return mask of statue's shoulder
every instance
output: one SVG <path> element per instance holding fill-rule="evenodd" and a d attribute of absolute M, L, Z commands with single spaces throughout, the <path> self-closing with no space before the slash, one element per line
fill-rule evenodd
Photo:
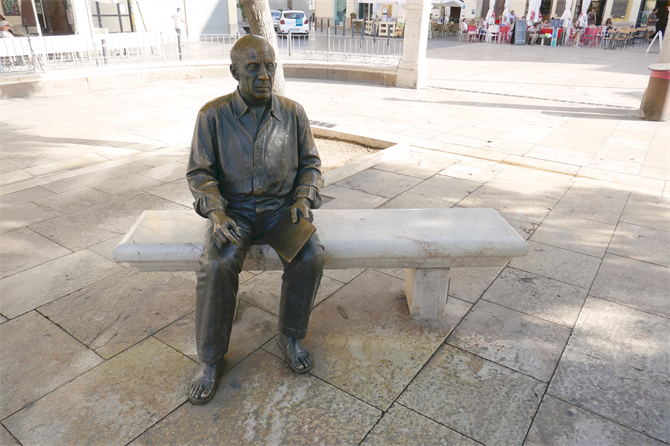
<path fill-rule="evenodd" d="M 285 110 L 290 113 L 304 115 L 305 113 L 303 107 L 297 102 L 284 96 L 274 95 L 274 98 L 278 101 L 281 106 Z"/>
<path fill-rule="evenodd" d="M 202 106 L 199 112 L 206 115 L 216 114 L 220 113 L 222 110 L 232 102 L 233 93 L 225 95 L 209 101 Z"/>

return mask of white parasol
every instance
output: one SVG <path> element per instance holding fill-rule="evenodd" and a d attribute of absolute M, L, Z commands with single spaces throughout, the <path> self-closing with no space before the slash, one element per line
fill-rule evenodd
<path fill-rule="evenodd" d="M 588 25 L 588 15 L 587 17 L 588 12 L 591 2 L 591 0 L 584 0 L 582 4 L 581 12 L 579 16 L 579 20 L 581 24 L 582 28 L 586 28 Z"/>
<path fill-rule="evenodd" d="M 529 6 L 528 19 L 531 24 L 533 24 L 536 22 L 541 21 L 541 16 L 540 12 L 541 0 L 531 0 Z"/>
<path fill-rule="evenodd" d="M 566 0 L 565 9 L 565 10 L 562 16 L 561 15 L 561 19 L 563 22 L 563 28 L 566 29 L 570 28 L 572 24 L 572 0 Z"/>
<path fill-rule="evenodd" d="M 502 20 L 504 23 L 508 23 L 511 15 L 510 9 L 509 9 L 511 5 L 511 0 L 506 0 L 505 3 L 504 10 L 502 16 Z"/>
<path fill-rule="evenodd" d="M 490 24 L 495 24 L 495 0 L 490 0 L 489 3 L 489 9 L 486 16 L 485 20 Z"/>

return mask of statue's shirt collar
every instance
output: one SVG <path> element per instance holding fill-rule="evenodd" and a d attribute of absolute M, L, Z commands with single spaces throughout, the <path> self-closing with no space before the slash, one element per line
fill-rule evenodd
<path fill-rule="evenodd" d="M 249 109 L 249 107 L 242 97 L 237 88 L 233 93 L 231 102 L 234 115 L 236 119 L 240 119 Z M 270 115 L 276 120 L 281 121 L 282 113 L 282 108 L 279 102 L 273 93 L 271 101 Z"/>

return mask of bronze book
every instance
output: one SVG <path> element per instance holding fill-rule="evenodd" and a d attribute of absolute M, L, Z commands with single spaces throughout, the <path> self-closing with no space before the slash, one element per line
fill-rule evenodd
<path fill-rule="evenodd" d="M 299 214 L 298 222 L 293 224 L 290 210 L 287 210 L 267 231 L 263 237 L 264 241 L 270 245 L 282 258 L 289 262 L 296 256 L 308 241 L 312 235 L 316 231 L 316 227 Z"/>

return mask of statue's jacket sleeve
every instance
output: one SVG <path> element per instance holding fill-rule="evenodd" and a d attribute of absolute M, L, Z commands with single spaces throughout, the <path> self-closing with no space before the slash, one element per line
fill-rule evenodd
<path fill-rule="evenodd" d="M 198 113 L 186 175 L 190 189 L 195 199 L 194 210 L 203 217 L 213 210 L 225 210 L 238 202 L 257 198 L 265 200 L 274 198 L 295 200 L 302 197 L 310 199 L 314 209 L 322 204 L 319 188 L 321 181 L 320 160 L 306 114 L 301 106 L 292 100 L 273 95 L 271 110 L 259 126 L 239 94 L 236 92 L 216 99 L 206 104 Z"/>

